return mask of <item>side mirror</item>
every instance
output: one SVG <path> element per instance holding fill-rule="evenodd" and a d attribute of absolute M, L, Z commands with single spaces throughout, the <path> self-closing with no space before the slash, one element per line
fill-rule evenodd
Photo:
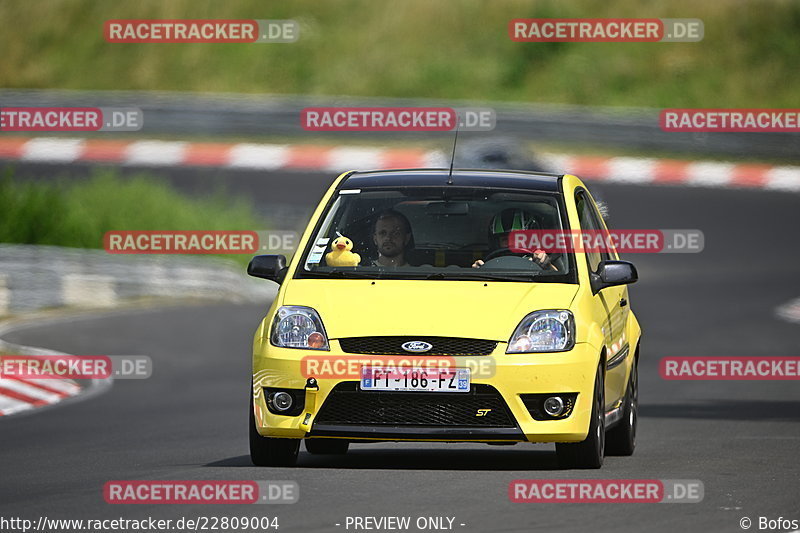
<path fill-rule="evenodd" d="M 252 258 L 247 268 L 248 275 L 274 281 L 279 284 L 282 283 L 287 271 L 286 261 L 286 257 L 282 255 L 259 255 Z"/>
<path fill-rule="evenodd" d="M 590 275 L 593 292 L 596 293 L 606 287 L 635 283 L 638 279 L 638 273 L 634 265 L 628 261 L 614 260 L 608 260 L 600 263 L 597 272 Z"/>

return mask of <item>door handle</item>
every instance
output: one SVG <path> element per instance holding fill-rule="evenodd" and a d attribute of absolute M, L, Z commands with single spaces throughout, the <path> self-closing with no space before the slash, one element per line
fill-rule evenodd
<path fill-rule="evenodd" d="M 620 307 L 624 307 L 627 306 L 628 303 L 626 299 L 625 298 L 621 298 L 619 304 L 620 302 Z"/>

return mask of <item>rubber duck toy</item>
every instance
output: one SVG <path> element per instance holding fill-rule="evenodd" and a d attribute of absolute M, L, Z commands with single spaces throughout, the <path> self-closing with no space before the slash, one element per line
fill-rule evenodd
<path fill-rule="evenodd" d="M 331 244 L 332 251 L 326 254 L 326 262 L 328 266 L 341 267 L 355 267 L 360 263 L 361 259 L 359 254 L 351 252 L 353 245 L 351 240 L 344 236 L 339 236 Z"/>

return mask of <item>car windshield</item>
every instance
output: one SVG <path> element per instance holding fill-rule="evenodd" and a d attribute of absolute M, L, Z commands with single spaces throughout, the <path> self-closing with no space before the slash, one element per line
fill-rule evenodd
<path fill-rule="evenodd" d="M 565 228 L 561 195 L 543 192 L 514 191 L 483 188 L 459 188 L 439 187 L 363 189 L 339 190 L 329 204 L 305 250 L 297 276 L 302 277 L 441 279 L 554 282 L 576 283 L 572 254 L 546 254 L 533 250 L 523 253 L 509 248 L 508 237 L 511 230 L 559 230 Z"/>

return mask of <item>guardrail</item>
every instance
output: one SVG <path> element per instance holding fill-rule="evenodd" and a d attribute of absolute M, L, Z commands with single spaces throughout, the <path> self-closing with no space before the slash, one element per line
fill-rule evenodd
<path fill-rule="evenodd" d="M 46 106 L 139 107 L 145 112 L 144 127 L 139 133 L 143 135 L 207 136 L 222 137 L 282 136 L 295 137 L 307 134 L 300 126 L 300 113 L 303 108 L 314 106 L 413 106 L 492 107 L 496 112 L 497 122 L 495 130 L 487 135 L 512 137 L 523 140 L 659 151 L 677 153 L 800 160 L 800 133 L 705 133 L 663 132 L 658 125 L 658 109 L 636 108 L 598 108 L 575 106 L 408 99 L 291 97 L 230 94 L 213 95 L 190 93 L 56 91 L 48 90 L 0 90 L 0 106 Z M 433 139 L 451 142 L 449 134 L 417 132 L 381 132 L 380 139 Z M 365 132 L 336 132 L 336 136 L 374 139 L 377 134 Z M 488 133 L 469 133 L 472 138 Z"/>
<path fill-rule="evenodd" d="M 126 256 L 112 255 L 103 251 L 51 246 L 0 244 L 0 315 L 17 314 L 58 307 L 111 308 L 127 300 L 146 298 L 191 298 L 243 302 L 266 302 L 276 294 L 276 285 L 247 277 L 242 267 L 232 262 L 217 258 Z"/>

